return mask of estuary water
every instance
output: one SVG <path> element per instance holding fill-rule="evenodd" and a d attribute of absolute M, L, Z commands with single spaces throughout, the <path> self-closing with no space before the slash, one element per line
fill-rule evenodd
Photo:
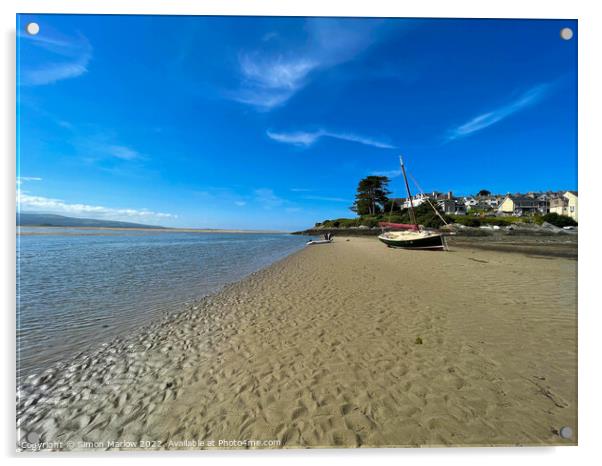
<path fill-rule="evenodd" d="M 149 231 L 74 229 L 22 227 L 17 238 L 17 370 L 18 378 L 42 371 L 52 364 L 131 332 L 162 317 L 164 313 L 180 310 L 185 303 L 217 291 L 226 284 L 239 280 L 302 248 L 307 238 L 284 234 L 167 232 Z"/>

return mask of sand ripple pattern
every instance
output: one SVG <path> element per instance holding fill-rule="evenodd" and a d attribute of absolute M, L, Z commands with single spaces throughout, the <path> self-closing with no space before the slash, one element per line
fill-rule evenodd
<path fill-rule="evenodd" d="M 28 380 L 19 392 L 18 413 L 21 437 L 33 431 L 48 441 L 159 440 L 163 449 L 173 442 L 195 439 L 278 439 L 283 447 L 361 447 L 390 446 L 575 444 L 577 436 L 576 261 L 563 258 L 548 258 L 466 248 L 440 253 L 388 249 L 371 238 L 338 239 L 334 244 L 308 248 L 214 295 L 190 306 L 176 317 L 171 317 L 124 340 L 119 340 Z M 558 429 L 568 424 L 576 434 L 572 440 L 560 439 Z"/>

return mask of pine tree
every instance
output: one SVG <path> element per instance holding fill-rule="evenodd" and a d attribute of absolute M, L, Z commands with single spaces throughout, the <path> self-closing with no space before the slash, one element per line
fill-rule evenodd
<path fill-rule="evenodd" d="M 359 182 L 356 195 L 356 199 L 351 209 L 359 215 L 375 215 L 383 211 L 384 206 L 389 202 L 388 196 L 390 192 L 387 187 L 390 181 L 388 177 L 382 176 L 368 176 Z"/>

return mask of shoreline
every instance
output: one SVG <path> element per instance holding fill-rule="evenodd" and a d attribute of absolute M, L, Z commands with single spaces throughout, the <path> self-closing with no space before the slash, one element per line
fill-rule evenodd
<path fill-rule="evenodd" d="M 418 292 L 439 276 L 459 287 L 463 281 L 449 275 L 450 271 L 493 281 L 489 291 L 494 293 L 501 273 L 512 286 L 519 286 L 512 269 L 528 273 L 536 288 L 552 293 L 559 283 L 558 266 L 570 275 L 575 271 L 576 261 L 558 257 L 545 262 L 495 251 L 472 251 L 462 248 L 454 254 L 389 250 L 372 238 L 340 238 L 335 243 L 302 249 L 254 273 L 123 339 L 118 338 L 87 354 L 82 354 L 25 381 L 18 409 L 24 436 L 33 431 L 47 439 L 78 441 L 155 438 L 184 441 L 188 438 L 279 439 L 284 447 L 455 445 L 547 445 L 576 444 L 576 440 L 562 440 L 549 429 L 562 422 L 576 429 L 576 361 L 566 350 L 576 348 L 576 339 L 561 351 L 547 332 L 569 340 L 576 317 L 562 318 L 563 328 L 546 314 L 562 304 L 571 308 L 572 297 L 536 298 L 532 306 L 522 302 L 520 289 L 515 297 L 489 296 L 488 308 L 478 304 L 479 287 L 466 296 L 445 284 L 433 297 Z M 500 357 L 517 344 L 534 357 L 526 363 L 515 355 Z M 413 271 L 411 287 L 403 277 L 409 263 Z M 505 312 L 493 312 L 490 308 L 497 301 Z M 419 346 L 414 341 L 418 335 L 425 341 Z M 355 278 L 358 270 L 363 274 L 361 283 Z M 520 312 L 527 305 L 531 315 Z M 534 362 L 538 370 L 527 369 Z M 542 271 L 531 276 L 530 269 Z"/>
<path fill-rule="evenodd" d="M 240 280 L 225 284 L 218 290 L 184 305 L 183 309 L 172 311 L 164 311 L 163 317 L 158 321 L 144 325 L 135 332 L 127 336 L 117 336 L 99 345 L 71 356 L 64 361 L 52 364 L 42 371 L 25 376 L 20 382 L 17 377 L 17 437 L 18 447 L 22 451 L 29 450 L 18 446 L 22 442 L 27 442 L 29 433 L 33 432 L 49 443 L 57 442 L 52 438 L 57 434 L 56 423 L 43 423 L 31 431 L 24 423 L 33 406 L 46 403 L 55 404 L 49 409 L 61 411 L 67 402 L 89 401 L 94 393 L 88 387 L 84 388 L 84 396 L 77 394 L 77 387 L 72 390 L 66 390 L 65 384 L 70 385 L 70 376 L 75 373 L 88 370 L 94 373 L 99 368 L 94 366 L 105 360 L 111 364 L 117 360 L 116 356 L 136 359 L 137 353 L 144 352 L 162 344 L 165 338 L 173 333 L 175 328 L 187 325 L 187 322 L 197 319 L 205 324 L 209 321 L 224 317 L 224 315 L 207 315 L 214 299 L 219 299 L 228 294 L 235 294 L 237 287 L 296 255 L 301 254 L 303 248 L 269 265 L 252 273 Z M 213 343 L 210 325 L 201 330 L 209 337 L 209 346 Z M 55 396 L 55 391 L 60 393 L 73 392 L 73 396 L 63 396 L 60 402 Z M 159 389 L 176 387 L 168 382 L 159 384 Z M 40 421 L 42 416 L 34 412 L 32 416 L 33 420 Z M 197 347 L 199 354 L 203 354 L 208 345 L 202 345 L 203 349 Z M 49 448 L 42 451 L 64 451 L 64 449 Z M 123 381 L 118 378 L 113 380 L 119 387 Z M 68 373 L 61 377 L 61 371 Z M 93 450 L 102 450 L 105 448 L 93 448 Z M 89 380 L 88 376 L 84 374 L 84 379 Z M 85 423 L 79 423 L 83 429 Z M 124 398 L 119 397 L 120 404 Z M 134 375 L 139 376 L 140 371 Z"/>
<path fill-rule="evenodd" d="M 203 306 L 203 302 L 226 291 L 230 287 L 237 285 L 289 258 L 303 252 L 304 247 L 250 274 L 242 279 L 226 283 L 218 289 L 208 294 L 199 296 L 183 304 L 177 304 L 163 310 L 160 322 L 148 323 L 139 328 L 134 334 L 127 337 L 117 335 L 110 339 L 67 358 L 65 362 L 52 364 L 44 370 L 25 376 L 22 380 L 33 377 L 41 377 L 44 372 L 68 365 L 76 359 L 90 356 L 102 348 L 110 345 L 127 343 L 127 340 L 134 339 L 142 333 L 153 332 L 157 326 L 168 324 L 178 319 L 180 314 L 192 311 Z M 577 259 L 576 244 L 570 243 L 566 245 L 567 251 L 557 252 L 548 248 L 557 244 L 548 245 L 540 243 L 534 244 L 522 244 L 521 240 L 530 240 L 534 238 L 515 238 L 518 244 L 507 244 L 503 242 L 489 244 L 490 238 L 461 237 L 463 238 L 449 237 L 451 251 L 455 248 L 468 249 L 476 249 L 531 256 L 553 257 Z M 342 236 L 337 238 L 338 241 L 350 241 L 353 237 Z"/>
<path fill-rule="evenodd" d="M 78 359 L 91 357 L 107 346 L 118 345 L 127 345 L 128 342 L 133 341 L 144 334 L 153 333 L 160 327 L 164 325 L 178 325 L 175 323 L 182 314 L 197 310 L 205 304 L 205 301 L 224 292 L 230 287 L 240 283 L 286 259 L 303 251 L 303 246 L 300 250 L 294 251 L 286 256 L 258 269 L 239 279 L 225 283 L 218 288 L 206 294 L 201 294 L 184 302 L 174 303 L 165 306 L 159 313 L 158 321 L 145 323 L 132 334 L 126 336 L 120 333 L 105 341 L 99 342 L 92 346 L 67 357 L 65 361 L 50 364 L 46 369 L 21 377 L 21 382 L 25 382 L 28 379 L 42 377 L 46 372 L 50 371 L 54 372 L 72 364 Z M 20 383 L 17 367 L 17 390 L 21 384 Z"/>

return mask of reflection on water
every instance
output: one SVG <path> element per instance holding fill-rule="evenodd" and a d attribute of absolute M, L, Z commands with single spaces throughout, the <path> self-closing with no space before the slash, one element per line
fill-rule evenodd
<path fill-rule="evenodd" d="M 53 363 L 140 327 L 163 315 L 165 311 L 177 310 L 183 303 L 218 290 L 224 284 L 235 281 L 274 262 L 301 248 L 305 241 L 302 237 L 280 234 L 245 234 L 142 232 L 138 231 L 23 228 L 22 233 L 48 231 L 53 234 L 19 235 L 17 243 L 17 346 L 20 377 L 40 371 Z"/>

